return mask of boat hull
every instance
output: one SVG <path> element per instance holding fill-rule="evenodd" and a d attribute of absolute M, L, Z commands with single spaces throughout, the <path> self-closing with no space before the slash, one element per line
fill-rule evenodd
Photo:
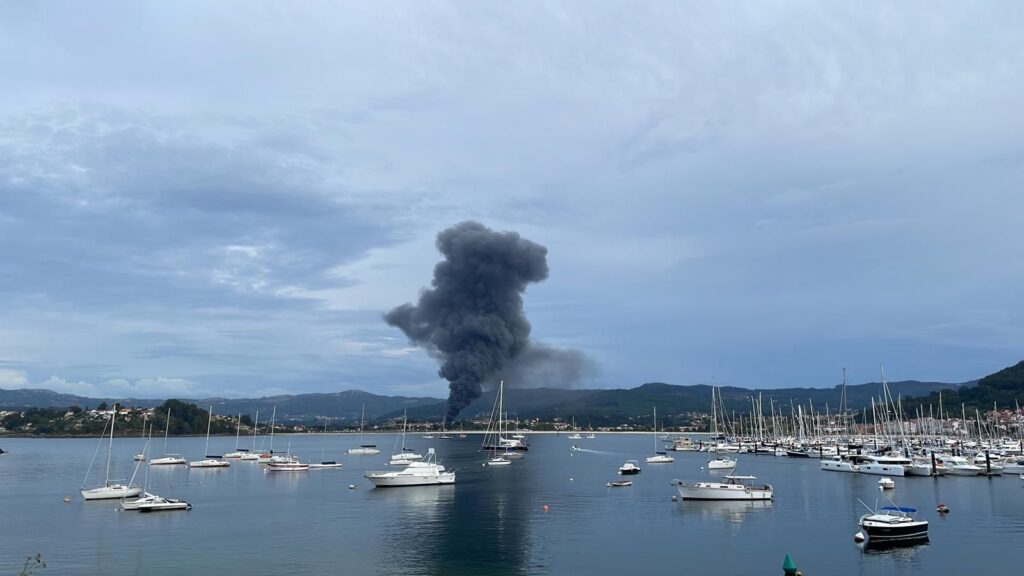
<path fill-rule="evenodd" d="M 376 487 L 397 487 L 418 486 L 439 485 L 454 484 L 455 480 L 455 473 L 443 473 L 436 475 L 427 476 L 409 475 L 398 474 L 389 476 L 383 474 L 379 475 L 367 474 L 366 477 Z"/>
<path fill-rule="evenodd" d="M 114 484 L 116 485 L 105 486 L 91 489 L 82 489 L 81 494 L 85 500 L 117 499 L 134 497 L 140 495 L 142 492 L 141 488 Z"/>
<path fill-rule="evenodd" d="M 928 523 L 925 521 L 903 522 L 898 523 L 878 522 L 862 518 L 859 524 L 871 542 L 879 543 L 884 542 L 917 541 L 928 539 Z"/>
<path fill-rule="evenodd" d="M 773 500 L 773 489 L 769 486 L 750 486 L 705 482 L 699 482 L 694 484 L 688 484 L 682 483 L 677 485 L 677 490 L 682 500 L 747 501 L 758 501 Z"/>
<path fill-rule="evenodd" d="M 904 465 L 892 464 L 865 463 L 859 465 L 859 472 L 863 474 L 867 474 L 889 476 L 904 476 L 906 472 Z"/>
<path fill-rule="evenodd" d="M 820 464 L 821 470 L 828 471 L 855 473 L 859 472 L 859 466 L 846 461 L 838 461 L 822 460 Z"/>

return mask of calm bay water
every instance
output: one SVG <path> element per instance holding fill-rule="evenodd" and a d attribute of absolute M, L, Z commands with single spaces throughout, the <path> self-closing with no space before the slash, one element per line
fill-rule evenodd
<path fill-rule="evenodd" d="M 0 456 L 0 574 L 16 574 L 25 556 L 41 552 L 49 566 L 38 574 L 376 574 L 380 575 L 539 574 L 781 574 L 782 557 L 789 552 L 806 575 L 964 574 L 983 569 L 1011 574 L 1019 563 L 1013 558 L 1024 533 L 1024 483 L 1018 478 L 898 478 L 893 497 L 899 505 L 915 506 L 930 523 L 930 544 L 883 552 L 863 551 L 852 542 L 857 520 L 865 511 L 858 498 L 871 505 L 882 499 L 875 476 L 821 472 L 817 461 L 741 455 L 737 473 L 754 475 L 776 487 L 774 504 L 672 502 L 671 479 L 699 480 L 711 477 L 703 454 L 674 452 L 674 464 L 650 465 L 641 460 L 653 450 L 651 436 L 599 434 L 597 439 L 570 441 L 565 436 L 533 435 L 528 457 L 503 468 L 483 468 L 478 439 L 431 440 L 410 436 L 406 445 L 422 450 L 434 445 L 445 464 L 459 473 L 455 486 L 376 489 L 361 477 L 365 470 L 382 469 L 396 437 L 389 435 L 366 435 L 384 452 L 377 456 L 349 456 L 343 452 L 359 443 L 358 435 L 328 435 L 326 458 L 344 462 L 341 470 L 267 473 L 256 463 L 235 461 L 229 469 L 190 470 L 183 466 L 152 468 L 149 473 L 150 492 L 192 501 L 193 511 L 145 514 L 121 512 L 117 501 L 83 502 L 78 491 L 97 445 L 97 439 L 0 439 L 0 446 L 11 453 Z M 114 448 L 113 477 L 128 478 L 143 441 L 117 439 Z M 319 461 L 322 438 L 316 435 L 277 437 L 276 449 L 290 446 L 303 460 Z M 605 488 L 626 458 L 640 459 L 643 471 L 629 488 Z M 203 454 L 205 438 L 172 438 L 167 449 L 194 460 Z M 211 438 L 211 454 L 233 450 L 235 438 Z M 105 446 L 93 466 L 89 483 L 103 482 Z M 953 510 L 943 518 L 933 510 L 940 501 Z M 157 452 L 163 452 L 163 440 L 153 439 Z M 586 450 L 570 452 L 573 442 Z"/>

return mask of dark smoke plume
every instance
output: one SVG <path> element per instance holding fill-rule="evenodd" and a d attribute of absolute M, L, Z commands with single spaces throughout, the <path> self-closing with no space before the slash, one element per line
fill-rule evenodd
<path fill-rule="evenodd" d="M 384 315 L 388 324 L 400 328 L 413 343 L 424 347 L 441 362 L 439 374 L 448 381 L 450 390 L 446 419 L 451 420 L 467 405 L 481 395 L 481 384 L 507 367 L 514 368 L 517 374 L 539 374 L 578 375 L 584 360 L 579 353 L 529 343 L 531 327 L 524 314 L 522 295 L 530 283 L 540 282 L 547 278 L 546 248 L 523 238 L 515 232 L 495 232 L 477 222 L 467 221 L 440 232 L 436 244 L 444 259 L 435 266 L 432 288 L 423 290 L 416 305 L 402 304 Z M 551 369 L 540 368 L 540 363 L 555 366 Z"/>

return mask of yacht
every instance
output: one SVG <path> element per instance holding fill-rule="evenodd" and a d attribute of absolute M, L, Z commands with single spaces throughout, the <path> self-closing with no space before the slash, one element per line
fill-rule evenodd
<path fill-rule="evenodd" d="M 211 403 L 208 413 L 208 428 L 206 438 L 206 446 L 204 452 L 205 456 L 203 460 L 191 461 L 188 464 L 189 468 L 222 468 L 230 466 L 230 462 L 220 459 L 220 456 L 209 455 L 209 439 L 212 421 L 212 415 L 213 407 Z"/>
<path fill-rule="evenodd" d="M 435 449 L 429 448 L 425 460 L 412 462 L 402 470 L 396 471 L 367 472 L 364 477 L 372 482 L 377 487 L 392 487 L 455 484 L 455 472 L 446 471 L 444 466 L 437 463 Z"/>
<path fill-rule="evenodd" d="M 735 469 L 737 464 L 736 460 L 726 457 L 721 457 L 710 460 L 707 465 L 708 470 L 728 470 Z"/>
<path fill-rule="evenodd" d="M 672 445 L 669 449 L 676 451 L 697 451 L 698 449 L 697 445 L 688 437 L 679 437 L 674 440 Z"/>
<path fill-rule="evenodd" d="M 288 458 L 290 459 L 268 463 L 268 471 L 304 471 L 309 470 L 310 466 L 309 463 L 303 463 L 295 458 Z"/>
<path fill-rule="evenodd" d="M 134 509 L 140 512 L 168 511 L 177 510 L 192 510 L 192 505 L 186 501 L 178 499 L 157 497 L 157 500 L 140 504 Z"/>
<path fill-rule="evenodd" d="M 361 445 L 357 448 L 352 448 L 348 450 L 348 454 L 353 455 L 375 455 L 380 453 L 380 451 L 375 444 L 366 444 L 362 443 L 363 437 L 363 429 L 365 417 L 365 403 L 362 408 L 359 433 L 360 435 Z"/>
<path fill-rule="evenodd" d="M 670 463 L 674 462 L 674 457 L 667 455 L 667 452 L 658 450 L 657 426 L 656 407 L 654 407 L 653 416 L 654 427 L 653 430 L 653 438 L 655 451 L 654 455 L 645 458 L 645 462 L 654 464 L 661 463 Z"/>
<path fill-rule="evenodd" d="M 932 461 L 928 458 L 915 458 L 910 466 L 905 467 L 907 475 L 920 476 L 939 476 L 947 474 L 948 470 L 944 464 L 936 458 L 933 470 Z"/>
<path fill-rule="evenodd" d="M 889 476 L 898 476 L 903 477 L 906 473 L 906 468 L 913 465 L 913 462 L 908 458 L 897 456 L 863 455 L 859 455 L 854 457 L 859 461 L 859 473 Z"/>
<path fill-rule="evenodd" d="M 913 508 L 894 506 L 887 506 L 862 516 L 857 523 L 863 530 L 869 542 L 882 543 L 888 543 L 904 541 L 919 541 L 928 539 L 928 522 L 924 520 L 917 520 L 912 516 L 917 510 Z M 863 537 L 864 533 L 857 536 Z"/>
<path fill-rule="evenodd" d="M 825 460 L 821 460 L 820 465 L 821 470 L 843 472 L 849 472 L 854 473 L 859 472 L 859 466 L 851 461 L 838 456 L 833 457 L 833 458 Z"/>
<path fill-rule="evenodd" d="M 110 473 L 112 454 L 112 443 L 114 432 L 115 417 L 117 412 L 116 403 L 111 411 L 110 426 L 106 470 L 106 478 L 103 485 L 95 488 L 87 488 L 83 485 L 80 492 L 85 500 L 112 499 L 120 499 L 138 496 L 142 492 L 141 488 L 110 480 Z M 101 432 L 100 443 L 102 443 L 106 430 L 105 426 L 102 434 Z M 85 479 L 88 480 L 88 471 Z"/>
<path fill-rule="evenodd" d="M 756 476 L 746 476 L 728 475 L 723 478 L 724 482 L 706 482 L 686 483 L 678 480 L 674 482 L 680 497 L 684 500 L 733 500 L 756 501 L 771 500 L 773 496 L 773 486 L 766 484 L 755 484 Z"/>
<path fill-rule="evenodd" d="M 619 469 L 619 475 L 633 475 L 638 474 L 642 471 L 636 460 L 627 460 Z"/>
<path fill-rule="evenodd" d="M 947 475 L 964 476 L 976 476 L 982 474 L 984 469 L 968 462 L 966 458 L 958 456 L 950 456 L 944 455 L 937 458 L 937 462 L 941 462 L 947 470 Z"/>

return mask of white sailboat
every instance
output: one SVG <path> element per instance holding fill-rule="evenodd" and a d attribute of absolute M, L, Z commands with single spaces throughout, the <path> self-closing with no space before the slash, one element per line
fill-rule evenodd
<path fill-rule="evenodd" d="M 241 459 L 244 454 L 249 451 L 246 449 L 240 448 L 239 444 L 240 434 L 240 411 L 237 418 L 236 427 L 236 451 L 228 453 L 223 456 L 223 458 L 228 459 Z"/>
<path fill-rule="evenodd" d="M 187 510 L 192 508 L 189 503 L 176 499 L 170 499 L 154 494 L 148 492 L 148 468 L 147 468 L 141 497 L 133 500 L 123 499 L 120 506 L 126 511 L 133 510 L 142 512 L 164 510 Z M 144 451 L 144 455 L 147 455 L 148 447 L 151 442 L 151 430 Z"/>
<path fill-rule="evenodd" d="M 134 460 L 138 462 L 146 461 L 146 452 L 144 447 L 144 451 L 135 455 Z M 144 414 L 143 430 L 144 434 L 146 430 L 147 414 Z M 146 446 L 148 446 L 148 440 L 147 438 Z"/>
<path fill-rule="evenodd" d="M 209 455 L 209 438 L 212 421 L 212 414 L 213 408 L 211 404 L 208 416 L 208 426 L 204 459 L 196 461 L 189 461 L 189 468 L 222 468 L 230 466 L 230 462 L 220 459 L 220 456 Z"/>
<path fill-rule="evenodd" d="M 505 419 L 503 409 L 503 379 L 499 384 L 496 400 L 488 427 L 485 433 L 482 447 L 483 451 L 490 451 L 493 456 L 484 462 L 485 466 L 495 467 L 509 465 L 513 459 L 522 458 L 523 454 L 514 449 L 514 444 L 522 443 L 517 439 L 506 439 L 503 435 L 503 423 Z"/>
<path fill-rule="evenodd" d="M 167 444 L 171 411 L 169 407 L 166 416 L 164 451 L 164 455 L 160 458 L 150 460 L 149 464 L 150 466 L 159 465 L 176 465 L 185 464 L 186 460 L 179 454 L 171 454 L 167 453 Z"/>
<path fill-rule="evenodd" d="M 239 460 L 248 461 L 259 461 L 259 455 L 256 450 L 256 442 L 258 430 L 258 422 L 259 410 L 257 409 L 254 420 L 253 433 L 252 449 L 242 454 Z"/>
<path fill-rule="evenodd" d="M 349 449 L 347 453 L 354 455 L 372 455 L 379 454 L 380 450 L 376 448 L 376 445 L 372 444 L 363 444 L 363 429 L 365 417 L 365 404 L 363 404 L 360 423 L 360 447 Z"/>
<path fill-rule="evenodd" d="M 83 482 L 83 486 L 80 491 L 85 500 L 112 499 L 117 499 L 138 496 L 141 492 L 141 488 L 117 482 L 112 482 L 110 478 L 110 468 L 112 456 L 112 444 L 114 429 L 115 418 L 117 410 L 115 404 L 112 409 L 110 424 L 110 435 L 108 445 L 108 455 L 106 469 L 106 478 L 103 486 L 92 488 L 84 488 L 88 478 L 88 471 Z M 96 459 L 94 453 L 93 461 Z M 90 468 L 93 466 L 91 461 Z"/>
<path fill-rule="evenodd" d="M 655 454 L 646 458 L 645 461 L 648 463 L 670 463 L 674 462 L 674 458 L 670 456 L 664 451 L 659 451 L 658 448 L 657 425 L 656 405 L 654 408 L 654 427 L 653 434 L 655 450 Z"/>
<path fill-rule="evenodd" d="M 341 468 L 342 464 L 335 461 L 328 461 L 324 459 L 326 438 L 328 423 L 326 419 L 325 420 L 324 431 L 322 436 L 321 457 L 321 463 L 309 463 L 309 469 L 324 469 Z"/>
<path fill-rule="evenodd" d="M 407 426 L 407 410 L 403 416 L 403 431 L 401 437 L 401 446 L 400 450 L 394 452 L 391 456 L 388 464 L 393 466 L 398 465 L 407 465 L 411 462 L 415 461 L 419 461 L 423 459 L 423 455 L 415 453 L 412 449 L 405 448 L 405 441 Z"/>
<path fill-rule="evenodd" d="M 583 438 L 580 434 L 576 428 L 574 416 L 573 415 L 572 422 L 572 433 L 567 436 L 567 439 L 574 440 L 582 439 Z"/>

